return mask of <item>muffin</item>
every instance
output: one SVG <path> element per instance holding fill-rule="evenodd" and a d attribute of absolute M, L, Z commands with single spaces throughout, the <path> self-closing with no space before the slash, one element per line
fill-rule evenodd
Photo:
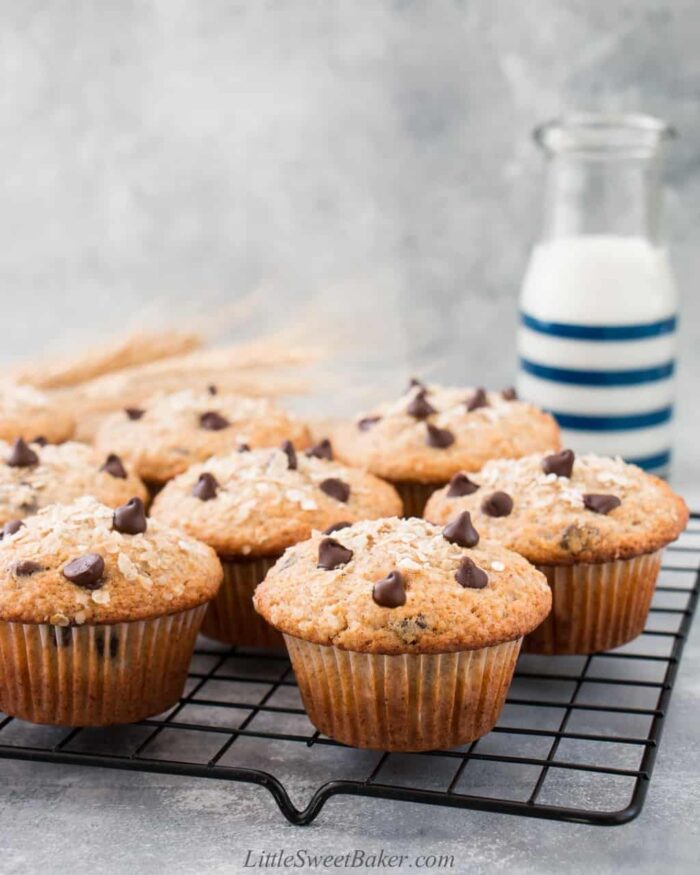
<path fill-rule="evenodd" d="M 329 535 L 319 533 L 288 549 L 255 592 L 254 605 L 264 618 L 284 634 L 305 707 L 312 722 L 323 733 L 351 746 L 394 751 L 418 751 L 462 745 L 488 732 L 498 719 L 512 676 L 523 636 L 539 625 L 551 607 L 551 595 L 544 576 L 522 558 L 499 545 L 482 543 L 473 527 L 462 520 L 443 529 L 419 519 L 392 518 L 358 523 Z"/>
<path fill-rule="evenodd" d="M 553 593 L 553 610 L 547 619 L 525 642 L 524 650 L 541 653 L 592 653 L 616 647 L 636 637 L 643 630 L 656 584 L 663 548 L 684 530 L 689 515 L 684 502 L 661 480 L 619 459 L 589 455 L 577 456 L 569 449 L 560 453 L 532 455 L 519 460 L 492 460 L 473 476 L 458 473 L 447 487 L 434 494 L 426 506 L 425 517 L 439 524 L 467 511 L 484 538 L 494 539 L 524 556 L 545 574 Z"/>
<path fill-rule="evenodd" d="M 205 617 L 202 630 L 208 636 L 227 643 L 252 646 L 283 647 L 282 637 L 253 610 L 252 597 L 255 588 L 286 548 L 309 537 L 313 531 L 340 527 L 358 520 L 396 514 L 402 509 L 399 497 L 390 485 L 372 475 L 334 462 L 330 443 L 326 439 L 305 453 L 297 453 L 292 444 L 286 443 L 283 448 L 240 452 L 213 458 L 190 469 L 169 483 L 156 498 L 152 510 L 153 516 L 164 523 L 175 526 L 213 547 L 219 555 L 224 569 L 224 584 Z"/>
<path fill-rule="evenodd" d="M 39 723 L 73 726 L 98 726 L 135 721 L 163 711 L 179 701 L 195 640 L 208 601 L 215 596 L 223 574 L 214 550 L 161 523 L 146 519 L 142 501 L 135 497 L 115 510 L 85 496 L 68 505 L 51 505 L 10 530 L 6 524 L 0 547 L 0 709 L 6 714 Z"/>
<path fill-rule="evenodd" d="M 67 440 L 72 436 L 74 428 L 73 417 L 47 395 L 33 387 L 7 382 L 0 382 L 0 440 L 13 441 L 20 437 L 27 441 L 40 437 L 51 443 L 57 443 Z"/>
<path fill-rule="evenodd" d="M 259 447 L 276 445 L 287 439 L 301 447 L 308 446 L 309 438 L 306 426 L 267 400 L 234 395 L 217 394 L 212 386 L 210 392 L 196 393 L 189 390 L 154 397 L 144 408 L 128 408 L 107 417 L 98 430 L 95 445 L 103 452 L 114 452 L 128 462 L 143 480 L 158 487 L 189 468 L 194 463 L 203 461 L 211 456 L 235 450 L 241 446 Z"/>
<path fill-rule="evenodd" d="M 41 442 L 27 443 L 19 437 L 12 445 L 0 440 L 0 527 L 10 520 L 22 519 L 50 504 L 70 502 L 84 495 L 91 495 L 110 507 L 116 507 L 135 495 L 145 501 L 147 492 L 141 480 L 127 469 L 118 456 L 111 454 L 103 456 L 91 447 L 75 442 L 68 442 L 58 445 L 46 445 Z"/>
<path fill-rule="evenodd" d="M 420 516 L 431 493 L 444 484 L 457 472 L 478 470 L 490 458 L 519 457 L 540 450 L 559 448 L 559 430 L 554 418 L 531 405 L 518 401 L 513 390 L 486 393 L 483 389 L 448 388 L 423 384 L 413 379 L 407 392 L 396 401 L 381 405 L 362 415 L 352 424 L 345 423 L 334 429 L 332 436 L 338 457 L 349 464 L 364 468 L 394 484 L 402 496 L 405 514 Z"/>

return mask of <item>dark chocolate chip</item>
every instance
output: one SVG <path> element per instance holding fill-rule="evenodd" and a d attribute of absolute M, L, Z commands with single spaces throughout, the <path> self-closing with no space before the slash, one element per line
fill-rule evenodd
<path fill-rule="evenodd" d="M 488 398 L 484 389 L 479 387 L 466 403 L 467 411 L 470 412 L 477 409 L 489 406 Z"/>
<path fill-rule="evenodd" d="M 412 389 L 417 387 L 421 389 L 425 389 L 424 383 L 419 379 L 415 377 L 411 377 L 409 381 L 408 392 Z"/>
<path fill-rule="evenodd" d="M 281 450 L 286 454 L 288 461 L 288 470 L 297 470 L 297 458 L 295 449 L 293 443 L 289 440 L 285 440 L 281 445 Z"/>
<path fill-rule="evenodd" d="M 447 524 L 443 530 L 443 537 L 449 542 L 465 548 L 471 548 L 477 545 L 479 541 L 479 535 L 472 523 L 469 511 L 464 511 Z"/>
<path fill-rule="evenodd" d="M 22 520 L 14 519 L 15 520 L 10 520 L 5 523 L 0 534 L 0 539 L 6 536 L 10 536 L 16 533 L 20 528 L 24 526 L 24 522 Z"/>
<path fill-rule="evenodd" d="M 44 566 L 32 560 L 22 560 L 17 563 L 14 569 L 16 576 L 24 577 L 25 576 L 30 576 L 44 570 Z"/>
<path fill-rule="evenodd" d="M 218 394 L 218 389 L 216 385 L 212 384 L 211 384 L 207 386 L 207 391 L 210 396 L 214 396 Z"/>
<path fill-rule="evenodd" d="M 105 568 L 104 560 L 99 554 L 89 553 L 70 561 L 64 566 L 62 573 L 65 578 L 76 585 L 89 590 L 97 590 L 104 585 L 103 575 Z"/>
<path fill-rule="evenodd" d="M 318 563 L 317 567 L 327 570 L 333 570 L 348 563 L 353 558 L 353 552 L 332 538 L 328 537 L 322 539 L 319 545 Z"/>
<path fill-rule="evenodd" d="M 107 630 L 95 629 L 95 649 L 100 656 L 108 655 L 112 659 L 116 658 L 119 647 L 119 637 L 113 628 L 107 634 Z M 109 633 L 109 644 L 108 649 L 105 645 L 105 640 Z"/>
<path fill-rule="evenodd" d="M 481 508 L 486 515 L 493 517 L 504 517 L 509 515 L 513 508 L 513 501 L 510 495 L 502 491 L 496 491 L 485 498 L 482 503 Z"/>
<path fill-rule="evenodd" d="M 39 462 L 39 457 L 27 444 L 22 438 L 18 438 L 14 443 L 12 447 L 9 455 L 5 460 L 7 465 L 13 467 L 29 467 L 35 465 Z"/>
<path fill-rule="evenodd" d="M 488 583 L 488 576 L 485 571 L 477 566 L 469 557 L 463 558 L 457 571 L 455 574 L 455 578 L 462 587 L 480 589 L 486 587 Z"/>
<path fill-rule="evenodd" d="M 41 447 L 47 446 L 49 442 L 48 442 L 47 438 L 42 435 L 40 435 L 33 438 L 30 442 L 36 444 Z"/>
<path fill-rule="evenodd" d="M 360 431 L 368 431 L 381 420 L 381 416 L 369 416 L 363 418 L 358 421 L 357 426 Z"/>
<path fill-rule="evenodd" d="M 107 457 L 100 470 L 109 473 L 113 478 L 126 479 L 127 477 L 127 473 L 119 456 L 111 452 Z"/>
<path fill-rule="evenodd" d="M 251 451 L 251 447 L 246 443 L 240 443 L 237 449 L 237 452 L 242 453 L 249 452 Z"/>
<path fill-rule="evenodd" d="M 518 397 L 516 389 L 513 387 L 507 387 L 502 390 L 501 395 L 504 400 L 511 401 L 517 400 Z"/>
<path fill-rule="evenodd" d="M 439 449 L 445 449 L 451 446 L 455 440 L 454 436 L 449 430 L 439 428 L 427 422 L 426 427 L 427 429 L 426 442 L 428 446 Z"/>
<path fill-rule="evenodd" d="M 570 478 L 572 473 L 575 456 L 573 451 L 568 448 L 560 452 L 546 456 L 542 460 L 541 467 L 545 474 L 549 474 L 553 473 L 559 476 Z"/>
<path fill-rule="evenodd" d="M 202 472 L 191 490 L 191 494 L 202 501 L 208 501 L 216 498 L 218 490 L 219 484 L 214 475 L 208 472 Z"/>
<path fill-rule="evenodd" d="M 474 493 L 480 488 L 479 484 L 471 481 L 467 475 L 463 473 L 456 473 L 450 481 L 447 493 L 447 497 L 463 497 Z"/>
<path fill-rule="evenodd" d="M 436 412 L 435 408 L 427 401 L 425 389 L 421 389 L 415 396 L 406 409 L 406 412 L 411 416 L 420 420 L 425 419 Z"/>
<path fill-rule="evenodd" d="M 331 443 L 328 438 L 324 438 L 316 445 L 305 452 L 308 457 L 313 457 L 321 459 L 325 459 L 330 461 L 333 460 L 333 452 Z"/>
<path fill-rule="evenodd" d="M 325 535 L 329 535 L 333 533 L 349 527 L 353 524 L 347 521 L 341 521 L 331 525 L 323 531 Z"/>
<path fill-rule="evenodd" d="M 319 488 L 326 494 L 340 502 L 347 502 L 350 495 L 350 486 L 343 481 L 337 478 L 327 478 L 319 484 Z"/>
<path fill-rule="evenodd" d="M 61 647 L 68 646 L 72 641 L 72 631 L 70 626 L 50 626 L 49 636 L 55 647 Z"/>
<path fill-rule="evenodd" d="M 124 534 L 134 535 L 145 532 L 147 528 L 147 522 L 143 500 L 137 497 L 133 497 L 125 504 L 116 508 L 113 515 L 113 529 L 118 532 Z"/>
<path fill-rule="evenodd" d="M 133 407 L 125 407 L 125 412 L 129 419 L 133 421 L 136 421 L 141 419 L 145 412 L 145 410 Z"/>
<path fill-rule="evenodd" d="M 584 494 L 583 499 L 585 508 L 600 514 L 607 514 L 621 505 L 621 500 L 616 496 L 608 494 Z"/>
<path fill-rule="evenodd" d="M 372 598 L 377 605 L 388 608 L 395 608 L 406 604 L 406 594 L 403 579 L 401 574 L 398 570 L 393 570 L 385 577 L 375 583 L 372 592 Z"/>
<path fill-rule="evenodd" d="M 200 415 L 199 419 L 199 423 L 201 427 L 207 430 L 216 431 L 225 429 L 230 426 L 230 421 L 216 411 L 209 411 Z"/>

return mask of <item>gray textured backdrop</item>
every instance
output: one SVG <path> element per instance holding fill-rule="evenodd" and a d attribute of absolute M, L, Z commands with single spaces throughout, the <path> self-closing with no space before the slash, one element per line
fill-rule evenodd
<path fill-rule="evenodd" d="M 241 295 L 254 295 L 256 315 L 242 329 L 295 324 L 300 331 L 344 341 L 344 354 L 380 367 L 431 371 L 435 376 L 496 384 L 512 378 L 515 296 L 538 224 L 541 162 L 528 134 L 537 121 L 566 110 L 599 108 L 652 112 L 673 121 L 682 134 L 669 155 L 667 225 L 685 307 L 680 393 L 688 399 L 698 366 L 700 303 L 696 289 L 700 176 L 697 145 L 700 129 L 700 16 L 693 0 L 591 0 L 478 0 L 474 2 L 264 2 L 260 0 L 149 0 L 99 3 L 1 0 L 0 5 L 0 290 L 4 323 L 12 328 L 2 343 L 5 358 L 53 346 L 76 347 L 121 325 L 168 318 L 217 322 L 223 335 L 235 333 L 224 308 Z M 681 405 L 681 432 L 699 423 L 691 404 Z"/>

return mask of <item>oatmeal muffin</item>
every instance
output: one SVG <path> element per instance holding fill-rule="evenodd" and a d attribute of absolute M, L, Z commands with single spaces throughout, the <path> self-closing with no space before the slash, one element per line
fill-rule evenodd
<path fill-rule="evenodd" d="M 38 436 L 51 443 L 57 443 L 67 440 L 72 436 L 74 428 L 73 417 L 52 400 L 48 395 L 32 387 L 8 382 L 0 382 L 0 440 L 11 441 L 21 437 L 25 440 L 33 440 Z"/>
<path fill-rule="evenodd" d="M 211 459 L 190 469 L 167 484 L 155 500 L 152 513 L 158 520 L 177 527 L 215 548 L 224 566 L 224 584 L 206 614 L 202 631 L 210 637 L 233 644 L 268 646 L 283 646 L 282 637 L 254 612 L 251 599 L 255 588 L 286 548 L 309 537 L 314 530 L 338 529 L 355 521 L 400 513 L 401 502 L 393 487 L 373 475 L 334 462 L 331 442 L 324 440 L 306 452 L 297 452 L 289 441 L 281 448 L 239 452 Z"/>
<path fill-rule="evenodd" d="M 38 723 L 93 726 L 134 721 L 159 713 L 176 703 L 182 691 L 195 640 L 208 601 L 215 596 L 223 574 L 214 550 L 161 523 L 146 519 L 143 502 L 135 497 L 115 510 L 85 496 L 68 505 L 53 505 L 24 520 L 5 525 L 0 543 L 0 711 Z"/>
<path fill-rule="evenodd" d="M 559 445 L 559 429 L 553 417 L 528 404 L 518 401 L 512 388 L 499 392 L 486 392 L 482 389 L 452 388 L 423 384 L 413 379 L 406 393 L 396 401 L 381 405 L 357 418 L 354 423 L 342 423 L 332 434 L 338 457 L 349 464 L 364 468 L 394 484 L 402 496 L 406 515 L 420 516 L 430 494 L 448 481 L 455 472 L 478 470 L 489 458 L 518 457 L 540 450 L 557 449 Z"/>
<path fill-rule="evenodd" d="M 255 592 L 254 605 L 265 619 L 284 634 L 306 710 L 319 731 L 354 747 L 393 750 L 424 750 L 462 745 L 488 732 L 498 719 L 511 678 L 523 636 L 539 625 L 550 609 L 551 595 L 544 576 L 521 557 L 498 545 L 482 543 L 467 517 L 460 517 L 443 529 L 418 518 L 365 521 L 327 535 L 320 533 L 288 549 Z"/>
<path fill-rule="evenodd" d="M 457 513 L 468 512 L 483 537 L 496 540 L 521 554 L 544 572 L 553 591 L 553 611 L 543 625 L 525 640 L 526 650 L 547 653 L 590 653 L 616 647 L 636 637 L 644 627 L 656 583 L 663 548 L 684 530 L 689 515 L 684 502 L 665 482 L 620 459 L 587 455 L 577 456 L 569 449 L 559 453 L 533 455 L 517 460 L 492 460 L 475 474 L 458 473 L 447 487 L 434 494 L 426 506 L 425 517 L 438 524 L 454 518 Z"/>
<path fill-rule="evenodd" d="M 306 426 L 268 400 L 234 395 L 218 394 L 212 385 L 209 392 L 199 394 L 190 390 L 157 396 L 141 408 L 128 408 L 107 417 L 98 430 L 94 444 L 104 453 L 115 452 L 132 466 L 138 475 L 149 484 L 159 486 L 186 470 L 194 463 L 203 461 L 211 456 L 233 451 L 242 446 L 256 447 L 277 445 L 284 440 L 291 440 L 299 447 L 307 446 L 309 438 Z"/>
<path fill-rule="evenodd" d="M 13 444 L 0 440 L 0 526 L 11 520 L 22 519 L 50 504 L 70 502 L 84 495 L 91 495 L 111 507 L 116 507 L 135 495 L 145 501 L 148 493 L 141 480 L 127 468 L 115 454 L 102 455 L 86 445 L 71 441 L 58 445 L 46 445 L 42 441 L 27 443 L 20 437 Z"/>

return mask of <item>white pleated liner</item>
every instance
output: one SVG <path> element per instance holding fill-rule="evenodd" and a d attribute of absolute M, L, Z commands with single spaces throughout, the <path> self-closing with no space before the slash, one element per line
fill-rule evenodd
<path fill-rule="evenodd" d="M 454 747 L 467 743 L 487 733 L 498 720 L 512 678 L 522 639 L 478 650 L 449 653 L 388 655 L 361 653 L 314 644 L 285 634 L 287 645 L 305 708 L 311 721 L 322 733 L 353 747 L 394 751 L 415 751 Z"/>
<path fill-rule="evenodd" d="M 523 650 L 527 652 L 550 654 L 588 654 L 612 649 L 633 640 L 643 631 L 656 586 L 663 550 L 633 558 L 598 564 L 582 564 L 570 566 L 537 566 L 546 576 L 552 592 L 553 605 L 551 613 L 537 629 L 525 638 Z"/>
<path fill-rule="evenodd" d="M 182 694 L 195 642 L 206 607 L 201 605 L 188 610 L 154 619 L 109 625 L 61 627 L 44 624 L 0 622 L 0 709 L 9 715 L 37 723 L 67 726 L 99 726 L 132 722 L 160 713 L 175 704 Z"/>
<path fill-rule="evenodd" d="M 444 484 L 427 484 L 409 481 L 391 481 L 393 486 L 395 487 L 403 503 L 403 517 L 422 517 L 427 502 L 431 495 Z"/>

